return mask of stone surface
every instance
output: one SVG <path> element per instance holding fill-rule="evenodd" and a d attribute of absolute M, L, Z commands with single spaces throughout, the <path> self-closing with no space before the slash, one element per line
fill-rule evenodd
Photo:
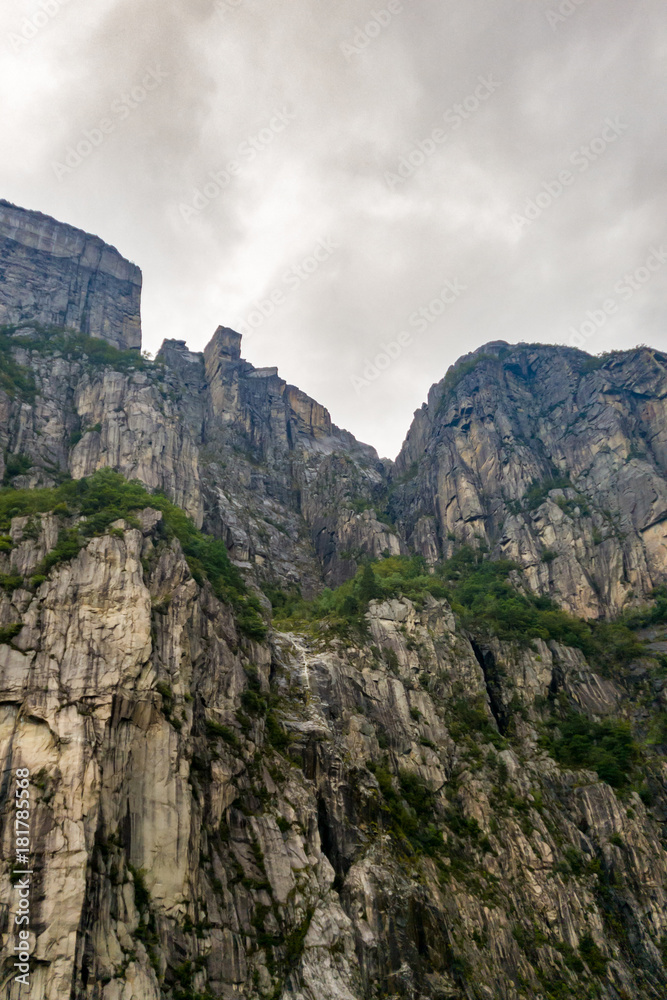
<path fill-rule="evenodd" d="M 140 304 L 141 288 L 141 273 L 138 267 L 123 258 L 117 251 L 98 238 L 37 212 L 28 211 L 0 200 L 0 324 L 36 323 L 46 326 L 67 327 L 107 341 L 119 349 L 141 348 Z"/>
<path fill-rule="evenodd" d="M 17 896 L 8 876 L 14 835 L 10 776 L 17 767 L 30 767 L 33 850 L 31 1000 L 562 1000 L 563 996 L 661 1000 L 667 992 L 667 768 L 660 724 L 667 709 L 663 625 L 646 630 L 642 657 L 605 675 L 577 649 L 539 639 L 519 646 L 464 627 L 446 600 L 426 595 L 418 605 L 403 597 L 369 603 L 362 632 L 345 637 L 308 627 L 255 642 L 239 630 L 233 609 L 196 580 L 159 513 L 149 507 L 87 542 L 78 555 L 31 579 L 77 517 L 66 511 L 13 519 L 0 545 L 0 754 L 2 766 L 0 909 L 4 1000 L 22 1000 L 24 993 L 8 976 Z M 596 359 L 569 348 L 492 344 L 457 364 L 417 414 L 395 468 L 333 423 L 327 410 L 269 369 L 243 361 L 241 336 L 221 326 L 202 355 L 179 340 L 166 341 L 155 362 L 91 358 L 41 342 L 10 342 L 6 350 L 24 377 L 0 390 L 0 471 L 15 487 L 47 486 L 109 466 L 166 494 L 226 545 L 267 612 L 272 586 L 311 595 L 351 578 L 366 557 L 422 554 L 429 568 L 467 543 L 516 562 L 515 583 L 584 616 L 608 615 L 643 600 L 667 575 L 667 358 L 644 348 Z M 0 309 L 14 326 L 50 294 L 76 312 L 79 279 L 108 296 L 117 331 L 138 287 L 100 242 L 45 218 L 1 207 L 12 263 L 0 282 Z M 647 756 L 643 782 L 616 792 L 593 771 L 561 767 L 548 752 L 553 706 L 582 713 L 589 721 L 626 720 Z M 436 847 L 418 849 L 409 823 L 417 814 L 419 835 L 442 835 Z M 111 270 L 81 277 L 98 250 Z M 422 793 L 427 807 L 410 812 Z"/>
<path fill-rule="evenodd" d="M 447 555 L 452 542 L 486 543 L 494 555 L 519 562 L 533 592 L 552 595 L 561 605 L 586 618 L 619 610 L 667 579 L 667 356 L 649 348 L 614 353 L 597 360 L 573 348 L 495 343 L 461 359 L 430 391 L 428 402 L 418 411 L 396 463 L 394 511 L 412 542 L 429 560 L 433 560 L 433 532 L 424 538 L 424 517 L 435 520 L 440 552 Z"/>

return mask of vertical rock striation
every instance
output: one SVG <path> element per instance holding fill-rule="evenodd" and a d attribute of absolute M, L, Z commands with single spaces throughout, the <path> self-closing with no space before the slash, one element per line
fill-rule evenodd
<path fill-rule="evenodd" d="M 66 327 L 107 341 L 118 349 L 139 349 L 141 345 L 140 305 L 141 289 L 141 273 L 138 267 L 124 259 L 115 249 L 96 237 L 37 212 L 27 211 L 0 200 L 0 324 L 18 324 L 33 323 Z"/>
<path fill-rule="evenodd" d="M 270 369 L 244 361 L 240 334 L 221 326 L 202 354 L 178 340 L 165 341 L 154 363 L 127 349 L 139 347 L 139 272 L 97 239 L 3 202 L 0 206 L 0 652 L 0 924 L 2 1000 L 22 1000 L 27 991 L 12 979 L 15 926 L 13 774 L 25 766 L 31 771 L 31 1000 L 559 1000 L 663 1000 L 667 992 L 667 552 L 667 356 L 645 348 L 594 358 L 569 348 L 493 343 L 456 363 L 417 413 L 395 467 L 333 423 L 326 409 Z M 165 495 L 181 509 L 113 476 L 106 467 Z M 629 608 L 640 617 L 617 622 L 604 621 Z"/>

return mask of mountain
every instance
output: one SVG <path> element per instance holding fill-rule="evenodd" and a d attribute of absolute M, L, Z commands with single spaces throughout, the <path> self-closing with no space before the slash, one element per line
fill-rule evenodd
<path fill-rule="evenodd" d="M 494 342 L 461 359 L 429 393 L 394 464 L 334 425 L 327 410 L 277 374 L 243 361 L 240 335 L 220 326 L 202 355 L 177 340 L 165 341 L 154 362 L 140 354 L 140 271 L 96 238 L 47 217 L 0 203 L 0 725 L 3 780 L 0 903 L 4 1000 L 26 996 L 14 966 L 22 881 L 16 855 L 15 786 L 29 769 L 30 1000 L 561 1000 L 568 997 L 663 998 L 667 987 L 667 356 L 647 348 L 593 357 L 572 348 Z"/>

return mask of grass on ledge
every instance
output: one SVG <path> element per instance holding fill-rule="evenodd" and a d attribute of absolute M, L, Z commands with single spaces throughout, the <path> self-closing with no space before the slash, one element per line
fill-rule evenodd
<path fill-rule="evenodd" d="M 43 576 L 57 563 L 73 558 L 88 538 L 104 533 L 115 520 L 124 519 L 131 524 L 137 524 L 135 512 L 148 507 L 161 511 L 167 536 L 178 538 L 194 579 L 201 585 L 207 578 L 218 598 L 231 604 L 235 609 L 239 626 L 244 633 L 257 640 L 265 638 L 267 630 L 260 613 L 260 606 L 257 598 L 249 593 L 239 572 L 229 559 L 224 542 L 200 531 L 185 513 L 160 492 L 151 493 L 137 480 L 129 481 L 113 470 L 102 469 L 89 478 L 68 481 L 55 488 L 19 489 L 7 488 L 0 490 L 0 530 L 8 531 L 12 517 L 37 515 L 48 512 L 65 515 L 76 514 L 84 518 L 75 528 L 62 529 L 56 548 L 47 555 L 36 575 Z"/>
<path fill-rule="evenodd" d="M 276 588 L 267 588 L 266 592 L 272 603 L 275 627 L 285 630 L 301 629 L 317 636 L 334 635 L 363 638 L 366 632 L 365 616 L 370 600 L 406 597 L 419 607 L 427 595 L 448 600 L 463 627 L 478 638 L 490 634 L 528 649 L 536 639 L 554 641 L 578 649 L 603 673 L 625 666 L 643 654 L 644 649 L 634 630 L 642 625 L 667 620 L 667 587 L 654 592 L 656 604 L 642 611 L 633 612 L 615 621 L 587 621 L 569 614 L 548 597 L 540 597 L 517 589 L 511 579 L 521 568 L 508 560 L 492 561 L 481 551 L 464 546 L 450 559 L 437 566 L 435 574 L 430 574 L 422 557 L 390 557 L 367 563 L 358 569 L 355 577 L 334 590 L 326 589 L 312 601 L 304 601 L 297 591 L 287 593 Z"/>

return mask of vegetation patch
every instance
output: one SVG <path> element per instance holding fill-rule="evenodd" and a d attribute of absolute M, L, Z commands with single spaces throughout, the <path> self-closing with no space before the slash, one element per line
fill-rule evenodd
<path fill-rule="evenodd" d="M 556 761 L 567 767 L 594 770 L 602 780 L 616 788 L 622 788 L 628 785 L 631 772 L 638 759 L 639 749 L 633 738 L 629 723 L 613 720 L 594 722 L 583 714 L 571 713 L 562 721 L 550 720 L 551 734 L 543 740 L 543 744 Z"/>
<path fill-rule="evenodd" d="M 12 640 L 19 634 L 23 627 L 23 623 L 15 623 L 0 628 L 0 644 L 11 644 Z"/>
<path fill-rule="evenodd" d="M 0 357 L 4 355 L 12 356 L 12 348 L 20 347 L 45 355 L 58 353 L 69 360 L 83 360 L 95 367 L 112 367 L 116 370 L 142 369 L 154 364 L 150 362 L 137 350 L 119 350 L 104 340 L 86 335 L 77 331 L 55 326 L 50 327 L 31 323 L 22 336 L 20 325 L 0 328 Z"/>
<path fill-rule="evenodd" d="M 447 397 L 451 394 L 465 377 L 476 369 L 482 362 L 497 364 L 509 353 L 509 348 L 499 350 L 498 355 L 484 354 L 478 354 L 468 361 L 457 364 L 456 367 L 450 368 L 442 382 L 442 393 L 439 405 L 439 411 L 443 410 L 447 401 Z"/>
<path fill-rule="evenodd" d="M 288 594 L 274 588 L 269 591 L 276 626 L 287 630 L 299 628 L 322 635 L 331 634 L 347 637 L 355 634 L 360 637 L 367 635 L 365 617 L 370 600 L 384 600 L 396 597 L 406 597 L 419 605 L 427 594 L 441 598 L 446 597 L 446 590 L 442 582 L 428 573 L 425 562 L 421 556 L 406 557 L 391 556 L 378 561 L 368 562 L 358 569 L 355 577 L 334 590 L 326 589 L 312 601 L 306 601 L 295 592 Z"/>
<path fill-rule="evenodd" d="M 42 577 L 55 565 L 76 555 L 88 538 L 105 533 L 114 521 L 122 519 L 137 526 L 136 511 L 149 507 L 162 512 L 164 530 L 167 538 L 176 537 L 180 543 L 192 575 L 201 586 L 208 579 L 216 596 L 234 606 L 239 626 L 249 637 L 259 640 L 265 638 L 267 629 L 262 619 L 258 599 L 249 593 L 239 572 L 229 559 L 224 542 L 200 531 L 185 513 L 160 492 L 150 493 L 138 480 L 128 481 L 121 475 L 109 469 L 102 469 L 89 478 L 64 482 L 58 487 L 26 490 L 0 489 L 0 530 L 7 530 L 13 517 L 39 514 L 58 509 L 77 514 L 84 519 L 76 528 L 62 531 L 56 549 L 47 556 L 37 572 Z"/>
<path fill-rule="evenodd" d="M 397 782 L 384 764 L 368 761 L 367 768 L 376 778 L 384 803 L 384 812 L 388 819 L 389 830 L 399 843 L 408 843 L 414 852 L 434 856 L 443 851 L 444 845 L 441 832 L 434 823 L 435 811 L 435 795 L 423 779 L 412 772 L 404 770 L 400 771 Z"/>
<path fill-rule="evenodd" d="M 20 364 L 15 360 L 14 353 L 17 341 L 10 335 L 12 327 L 0 327 L 0 390 L 4 391 L 10 398 L 19 398 L 30 403 L 34 401 L 36 390 L 34 378 L 30 369 Z"/>

